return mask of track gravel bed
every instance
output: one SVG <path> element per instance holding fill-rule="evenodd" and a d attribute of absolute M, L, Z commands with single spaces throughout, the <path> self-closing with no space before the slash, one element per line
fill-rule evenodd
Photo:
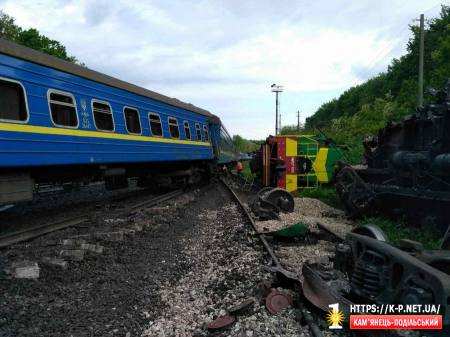
<path fill-rule="evenodd" d="M 216 336 L 234 336 L 239 337 L 250 336 L 308 336 L 307 328 L 302 328 L 296 317 L 295 309 L 288 309 L 276 316 L 271 315 L 260 301 L 258 285 L 264 280 L 269 281 L 271 275 L 264 271 L 265 255 L 261 247 L 255 246 L 255 242 L 246 236 L 246 220 L 236 203 L 223 201 L 231 198 L 220 188 L 220 201 L 216 208 L 206 209 L 199 214 L 199 224 L 196 228 L 196 235 L 183 239 L 188 260 L 192 266 L 191 270 L 174 285 L 169 283 L 160 289 L 160 297 L 165 303 L 163 315 L 152 323 L 144 336 L 210 336 L 205 325 L 217 317 L 226 314 L 227 308 L 251 298 L 255 301 L 247 315 L 239 316 L 237 322 L 227 331 L 216 333 Z"/>
<path fill-rule="evenodd" d="M 62 230 L 26 243 L 16 245 L 0 251 L 0 265 L 9 266 L 15 261 L 29 260 L 39 262 L 40 276 L 37 280 L 11 278 L 0 275 L 0 337 L 31 336 L 85 337 L 98 336 L 207 336 L 206 324 L 224 312 L 230 306 L 248 298 L 255 298 L 255 303 L 247 315 L 238 317 L 237 322 L 228 330 L 214 335 L 221 336 L 309 336 L 307 327 L 301 327 L 294 309 L 287 309 L 275 317 L 270 315 L 259 300 L 258 284 L 272 276 L 264 270 L 265 254 L 256 241 L 248 236 L 244 222 L 244 217 L 223 187 L 216 185 L 211 188 L 184 195 L 161 206 L 147 209 L 122 218 L 115 217 L 115 209 L 99 210 L 95 221 L 87 227 Z M 101 253 L 87 252 L 82 261 L 69 261 L 66 269 L 41 263 L 44 257 L 53 257 L 63 248 L 62 241 L 73 238 L 104 247 Z M 123 231 L 123 239 L 109 240 L 94 234 Z"/>

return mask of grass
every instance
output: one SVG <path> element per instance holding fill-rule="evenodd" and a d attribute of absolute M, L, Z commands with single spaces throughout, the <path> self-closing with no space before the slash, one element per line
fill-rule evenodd
<path fill-rule="evenodd" d="M 319 200 L 333 207 L 341 209 L 342 205 L 337 195 L 335 188 L 332 186 L 327 186 L 323 185 L 316 188 L 308 189 L 303 189 L 298 192 L 298 196 L 303 197 L 314 198 Z"/>
<path fill-rule="evenodd" d="M 437 231 L 431 228 L 409 227 L 402 221 L 395 221 L 381 217 L 369 217 L 359 221 L 359 225 L 372 224 L 376 225 L 384 231 L 390 242 L 395 245 L 398 244 L 401 239 L 410 239 L 422 243 L 426 249 L 439 249 L 441 242 L 442 235 Z"/>
<path fill-rule="evenodd" d="M 438 231 L 431 228 L 410 227 L 402 220 L 395 221 L 382 217 L 378 216 L 376 217 L 369 217 L 359 220 L 357 225 L 373 224 L 378 226 L 384 231 L 388 238 L 390 243 L 397 245 L 401 239 L 409 239 L 422 243 L 426 249 L 439 249 L 441 244 L 442 236 Z M 318 188 L 312 189 L 303 189 L 297 194 L 302 197 L 316 198 L 329 205 L 336 208 L 342 208 L 342 205 L 333 186 L 319 186 Z"/>
<path fill-rule="evenodd" d="M 243 161 L 243 169 L 242 173 L 244 177 L 248 180 L 252 180 L 255 176 L 251 171 L 250 168 L 249 161 Z"/>
<path fill-rule="evenodd" d="M 358 225 L 374 224 L 381 228 L 386 234 L 391 244 L 397 245 L 401 239 L 409 239 L 422 243 L 426 249 L 439 249 L 442 239 L 442 235 L 437 231 L 430 228 L 410 227 L 402 220 L 395 221 L 382 217 L 368 217 L 358 221 Z M 316 188 L 299 190 L 294 196 L 313 198 L 320 200 L 330 206 L 337 208 L 342 208 L 342 204 L 335 190 L 334 186 L 323 185 Z M 243 166 L 244 166 L 243 175 L 246 179 L 251 179 L 253 175 L 250 170 L 249 163 L 244 161 Z"/>

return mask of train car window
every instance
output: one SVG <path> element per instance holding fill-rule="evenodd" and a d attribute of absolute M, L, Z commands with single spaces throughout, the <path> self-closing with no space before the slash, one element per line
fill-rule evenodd
<path fill-rule="evenodd" d="M 92 100 L 92 107 L 94 118 L 95 125 L 98 130 L 107 131 L 114 131 L 114 123 L 112 111 L 111 106 L 106 102 Z"/>
<path fill-rule="evenodd" d="M 74 96 L 72 94 L 55 90 L 48 90 L 48 101 L 51 118 L 53 123 L 57 126 L 63 127 L 78 128 L 78 119 L 76 103 Z"/>
<path fill-rule="evenodd" d="M 149 116 L 149 121 L 152 135 L 155 136 L 163 136 L 162 126 L 160 117 L 158 114 L 150 113 Z"/>
<path fill-rule="evenodd" d="M 186 139 L 191 140 L 191 135 L 189 123 L 188 121 L 184 121 L 184 128 Z"/>
<path fill-rule="evenodd" d="M 201 141 L 202 140 L 201 129 L 200 124 L 198 123 L 195 124 L 196 134 L 196 139 L 197 141 Z"/>
<path fill-rule="evenodd" d="M 22 85 L 18 82 L 4 79 L 0 79 L 0 120 L 18 122 L 26 122 L 28 118 L 27 104 L 26 99 L 25 91 Z"/>
<path fill-rule="evenodd" d="M 170 134 L 172 138 L 179 138 L 180 136 L 179 130 L 178 123 L 177 119 L 173 117 L 169 117 L 168 119 L 169 129 Z"/>
<path fill-rule="evenodd" d="M 203 125 L 204 136 L 204 140 L 207 142 L 209 142 L 209 134 L 208 127 L 205 125 Z"/>
<path fill-rule="evenodd" d="M 126 107 L 124 109 L 124 113 L 126 125 L 126 130 L 127 128 L 128 133 L 136 134 L 140 134 L 142 133 L 139 114 L 138 110 L 134 108 Z"/>

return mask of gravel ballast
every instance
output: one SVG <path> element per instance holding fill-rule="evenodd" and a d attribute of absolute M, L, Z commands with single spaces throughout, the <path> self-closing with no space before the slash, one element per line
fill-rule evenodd
<path fill-rule="evenodd" d="M 227 309 L 245 300 L 254 299 L 254 303 L 248 312 L 238 317 L 236 322 L 228 330 L 213 334 L 219 336 L 309 336 L 307 327 L 302 327 L 293 308 L 286 309 L 276 316 L 269 314 L 261 300 L 258 284 L 273 277 L 264 268 L 267 256 L 255 239 L 248 235 L 244 217 L 225 189 L 218 184 L 198 192 L 188 194 L 171 201 L 167 205 L 148 209 L 123 218 L 115 218 L 113 211 L 99 212 L 95 223 L 84 229 L 70 229 L 59 231 L 27 243 L 0 250 L 0 261 L 6 268 L 16 262 L 25 260 L 38 263 L 40 270 L 39 279 L 14 279 L 10 274 L 0 279 L 0 336 L 158 336 L 208 336 L 207 324 L 219 316 L 225 314 Z M 60 250 L 79 250 L 84 247 L 83 260 L 69 260 L 61 256 Z M 73 239 L 75 236 L 83 242 L 70 242 L 73 246 L 63 244 L 65 239 Z M 67 262 L 64 267 L 60 265 L 62 259 Z"/>

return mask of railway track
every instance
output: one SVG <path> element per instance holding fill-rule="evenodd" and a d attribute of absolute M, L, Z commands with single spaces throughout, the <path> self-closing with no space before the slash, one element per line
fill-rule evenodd
<path fill-rule="evenodd" d="M 276 254 L 276 250 L 271 245 L 265 233 L 258 233 L 255 221 L 245 205 L 234 189 L 225 180 L 221 179 L 222 184 L 227 188 L 235 200 L 239 205 L 249 222 L 252 226 L 268 255 L 270 256 L 272 265 L 269 270 L 280 276 L 280 274 L 292 282 L 291 285 L 297 291 L 302 294 L 297 308 L 301 311 L 305 323 L 309 326 L 311 335 L 315 337 L 322 337 L 328 334 L 323 329 L 319 327 L 319 322 L 323 321 L 324 315 L 328 307 L 328 303 L 339 303 L 346 307 L 353 303 L 344 297 L 333 291 L 329 292 L 329 286 L 324 282 L 315 269 L 310 266 L 308 262 L 304 263 L 301 277 L 284 268 L 279 258 Z M 333 228 L 322 222 L 315 222 L 321 233 L 321 238 L 336 243 L 345 242 L 345 234 L 339 233 Z M 353 336 L 366 337 L 374 336 L 370 332 L 364 331 L 353 332 Z M 395 331 L 389 331 L 382 335 L 388 337 L 398 337 L 402 335 Z M 377 234 L 375 230 L 375 233 L 360 233 L 369 236 Z"/>
<path fill-rule="evenodd" d="M 265 234 L 258 232 L 255 222 L 253 218 L 245 206 L 242 200 L 238 196 L 231 186 L 224 181 L 226 180 L 220 179 L 221 183 L 226 187 L 240 207 L 248 220 L 251 224 L 258 237 L 264 248 L 270 257 L 272 264 L 269 268 L 270 271 L 281 275 L 292 282 L 298 290 L 301 290 L 301 284 L 302 282 L 295 273 L 290 272 L 283 267 L 279 259 L 276 255 L 273 249 L 270 245 Z M 306 323 L 309 325 L 312 336 L 317 337 L 322 337 L 324 336 L 312 315 L 301 305 L 300 307 L 303 317 L 305 317 Z"/>
<path fill-rule="evenodd" d="M 0 236 L 0 248 L 2 248 L 18 243 L 30 240 L 46 234 L 70 227 L 82 224 L 90 220 L 90 218 L 87 214 L 86 216 L 75 216 L 41 225 L 35 226 L 18 231 L 13 232 Z M 127 207 L 119 214 L 126 215 L 141 208 L 154 206 L 174 198 L 183 194 L 183 190 L 175 190 L 137 203 Z M 119 200 L 123 200 L 122 196 Z"/>

